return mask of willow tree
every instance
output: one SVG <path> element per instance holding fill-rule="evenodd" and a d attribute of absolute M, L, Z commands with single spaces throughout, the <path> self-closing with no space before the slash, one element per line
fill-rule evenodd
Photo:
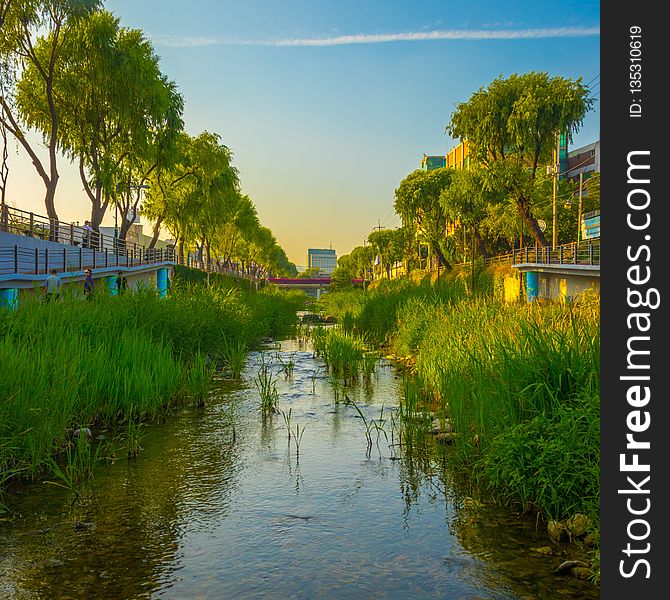
<path fill-rule="evenodd" d="M 156 169 L 149 173 L 147 180 L 148 187 L 140 213 L 153 223 L 153 233 L 149 248 L 154 248 L 166 220 L 172 223 L 176 222 L 175 211 L 177 206 L 183 201 L 183 197 L 190 191 L 190 179 L 195 177 L 197 168 L 191 152 L 194 139 L 183 131 L 177 134 L 170 161 L 165 161 Z"/>
<path fill-rule="evenodd" d="M 201 254 L 205 248 L 209 250 L 218 230 L 230 219 L 239 190 L 239 180 L 237 170 L 233 167 L 231 150 L 221 143 L 218 135 L 208 132 L 204 132 L 193 138 L 183 133 L 177 139 L 178 157 L 171 166 L 158 169 L 151 173 L 148 180 L 151 187 L 144 202 L 142 213 L 155 223 L 155 240 L 160 226 L 165 226 L 175 238 L 182 256 L 184 248 L 196 244 Z"/>
<path fill-rule="evenodd" d="M 443 246 L 446 234 L 447 220 L 440 198 L 442 191 L 450 185 L 453 176 L 454 170 L 450 168 L 441 168 L 428 171 L 417 170 L 406 177 L 395 191 L 394 211 L 402 217 L 404 230 L 409 231 L 414 230 L 416 235 L 427 242 L 432 253 L 438 258 L 440 265 L 450 269 L 451 266 L 445 255 Z"/>
<path fill-rule="evenodd" d="M 480 253 L 484 258 L 489 257 L 483 232 L 489 208 L 502 202 L 504 198 L 500 191 L 487 185 L 485 174 L 481 168 L 474 166 L 467 170 L 459 170 L 455 171 L 449 186 L 442 191 L 440 201 L 447 218 L 454 223 L 454 227 L 460 227 L 464 233 L 470 233 L 477 245 Z"/>
<path fill-rule="evenodd" d="M 404 229 L 399 228 L 397 229 L 383 229 L 374 231 L 369 234 L 367 238 L 376 256 L 379 260 L 380 271 L 385 269 L 387 278 L 390 278 L 392 266 L 403 259 L 404 253 Z"/>
<path fill-rule="evenodd" d="M 451 136 L 468 141 L 471 158 L 481 165 L 490 180 L 488 184 L 507 193 L 514 204 L 519 216 L 527 226 L 538 243 L 548 245 L 533 212 L 533 193 L 537 175 L 551 161 L 558 135 L 565 134 L 569 144 L 574 133 L 581 127 L 584 117 L 593 104 L 588 88 L 581 81 L 558 77 L 551 77 L 546 73 L 530 73 L 495 79 L 486 89 L 482 88 L 473 94 L 467 102 L 457 105 L 447 129 Z"/>
<path fill-rule="evenodd" d="M 64 47 L 73 36 L 78 21 L 98 9 L 101 4 L 100 0 L 2 0 L 0 16 L 3 20 L 0 32 L 0 60 L 4 65 L 5 84 L 0 90 L 0 122 L 24 148 L 45 186 L 45 206 L 47 214 L 51 219 L 57 220 L 55 197 L 59 177 L 58 166 L 62 104 L 58 98 L 54 85 L 57 72 L 60 68 Z M 15 82 L 16 74 L 27 70 L 33 71 L 32 85 L 44 100 L 39 107 L 17 104 Z M 42 135 L 42 140 L 47 152 L 47 160 L 40 158 L 35 143 L 30 141 L 26 134 L 26 128 L 36 128 Z M 40 39 L 49 39 L 49 44 L 40 43 Z"/>
<path fill-rule="evenodd" d="M 54 71 L 53 89 L 58 99 L 59 127 L 57 138 L 59 145 L 78 166 L 84 189 L 91 202 L 91 223 L 96 232 L 111 202 L 118 202 L 124 217 L 131 207 L 131 190 L 144 183 L 147 173 L 159 161 L 165 140 L 172 140 L 182 127 L 181 116 L 183 104 L 173 85 L 161 74 L 157 57 L 141 31 L 120 27 L 119 19 L 107 11 L 100 11 L 78 19 L 72 27 L 72 34 L 61 44 L 60 59 Z M 39 85 L 40 71 L 35 65 L 27 65 L 18 86 L 17 101 L 33 126 L 46 134 L 50 126 L 47 109 L 48 99 Z M 47 54 L 55 40 L 53 35 L 36 40 L 35 51 L 37 55 Z M 120 238 L 124 238 L 130 222 L 123 218 Z"/>
<path fill-rule="evenodd" d="M 217 227 L 214 240 L 214 245 L 218 254 L 222 257 L 224 265 L 231 267 L 237 260 L 236 250 L 241 240 L 251 239 L 255 231 L 260 227 L 260 223 L 255 206 L 248 195 L 237 194 L 234 208 L 225 223 Z"/>

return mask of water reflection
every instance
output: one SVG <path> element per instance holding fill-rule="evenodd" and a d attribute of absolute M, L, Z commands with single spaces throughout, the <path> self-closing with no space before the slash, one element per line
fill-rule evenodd
<path fill-rule="evenodd" d="M 552 558 L 530 556 L 529 547 L 545 544 L 531 524 L 488 505 L 472 511 L 439 455 L 383 437 L 368 456 L 363 424 L 353 407 L 335 401 L 336 394 L 320 363 L 306 347 L 286 342 L 282 350 L 295 355 L 295 369 L 292 378 L 281 375 L 281 361 L 275 361 L 281 410 L 292 409 L 292 421 L 306 427 L 298 457 L 294 441 L 289 444 L 282 416 L 260 418 L 254 384 L 259 354 L 251 354 L 242 384 L 222 381 L 206 409 L 182 408 L 165 425 L 150 427 L 142 443 L 145 449 L 135 463 L 120 462 L 100 469 L 70 511 L 72 499 L 66 491 L 36 483 L 17 490 L 11 502 L 17 515 L 12 522 L 0 523 L 0 597 L 79 598 L 343 598 L 511 598 L 597 597 L 585 583 L 551 577 Z M 385 367 L 372 381 L 346 390 L 368 419 L 380 417 L 382 403 L 386 411 L 396 403 L 402 383 Z M 230 413 L 235 412 L 235 435 L 230 425 Z"/>

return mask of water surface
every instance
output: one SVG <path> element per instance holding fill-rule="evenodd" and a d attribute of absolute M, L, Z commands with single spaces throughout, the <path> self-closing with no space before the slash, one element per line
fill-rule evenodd
<path fill-rule="evenodd" d="M 112 466 L 101 466 L 75 502 L 70 491 L 39 482 L 15 489 L 7 501 L 15 514 L 0 524 L 0 598 L 303 598 L 307 599 L 390 598 L 506 599 L 597 598 L 596 589 L 571 577 L 552 575 L 552 570 L 570 555 L 555 546 L 553 556 L 541 556 L 529 549 L 551 545 L 542 527 L 490 505 L 473 508 L 466 493 L 451 482 L 447 466 L 432 454 L 389 447 L 391 426 L 387 420 L 388 443 L 383 434 L 368 454 L 363 422 L 352 405 L 335 402 L 335 392 L 321 361 L 313 357 L 310 349 L 293 340 L 263 351 L 278 377 L 279 410 L 292 409 L 292 426 L 305 427 L 298 457 L 294 441 L 289 445 L 282 415 L 262 419 L 258 409 L 258 395 L 253 381 L 258 370 L 259 353 L 250 354 L 242 382 L 219 381 L 205 408 L 181 407 L 163 423 L 147 427 L 138 461 L 117 460 Z M 379 418 L 384 405 L 387 418 L 402 391 L 402 381 L 385 365 L 369 385 L 362 384 L 346 392 L 368 419 Z M 292 356 L 296 364 L 291 379 L 279 371 Z"/>

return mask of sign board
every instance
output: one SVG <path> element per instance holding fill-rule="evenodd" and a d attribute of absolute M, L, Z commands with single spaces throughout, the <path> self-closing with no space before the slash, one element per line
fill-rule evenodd
<path fill-rule="evenodd" d="M 581 239 L 592 239 L 600 237 L 600 214 L 588 213 L 582 217 L 581 226 Z"/>

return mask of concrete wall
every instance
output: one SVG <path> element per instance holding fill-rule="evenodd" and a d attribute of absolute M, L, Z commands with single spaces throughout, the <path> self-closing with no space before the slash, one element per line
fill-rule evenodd
<path fill-rule="evenodd" d="M 569 275 L 554 273 L 539 273 L 539 298 L 555 300 L 572 301 L 584 291 L 589 290 L 599 294 L 600 292 L 600 277 L 573 275 Z"/>
<path fill-rule="evenodd" d="M 143 288 L 157 289 L 157 274 L 160 269 L 166 269 L 170 282 L 173 278 L 173 266 L 168 262 L 154 265 L 130 268 L 124 268 L 123 272 L 128 282 L 129 291 L 133 291 Z M 44 293 L 45 287 L 46 274 L 40 275 L 25 275 L 9 276 L 0 276 L 0 290 L 7 289 L 17 289 L 19 293 L 19 299 L 31 295 Z M 83 295 L 85 275 L 83 271 L 58 274 L 62 282 L 62 290 L 64 294 L 72 293 L 78 295 Z M 112 293 L 110 287 L 118 274 L 118 268 L 96 269 L 93 273 L 96 293 Z"/>

